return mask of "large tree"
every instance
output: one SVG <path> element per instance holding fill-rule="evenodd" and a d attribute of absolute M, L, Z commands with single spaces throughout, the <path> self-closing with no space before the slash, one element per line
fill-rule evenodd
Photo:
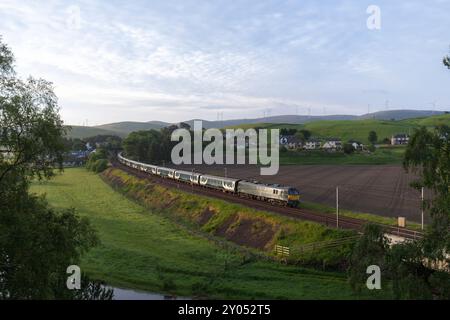
<path fill-rule="evenodd" d="M 378 230 L 378 236 L 365 235 L 355 248 L 350 269 L 350 281 L 354 287 L 361 287 L 361 279 L 363 270 L 361 263 L 367 267 L 368 262 L 377 261 L 386 279 L 390 279 L 393 286 L 394 297 L 401 299 L 428 299 L 435 298 L 450 299 L 450 261 L 449 257 L 450 247 L 450 128 L 446 126 L 441 126 L 432 131 L 424 127 L 416 129 L 410 140 L 405 154 L 404 163 L 405 170 L 414 172 L 419 178 L 411 185 L 419 190 L 423 187 L 431 190 L 434 195 L 432 199 L 425 202 L 424 207 L 430 218 L 430 222 L 422 238 L 416 241 L 397 244 L 377 251 L 375 256 L 369 251 L 358 248 L 377 247 L 383 230 Z M 381 251 L 384 258 L 379 257 Z"/>
<path fill-rule="evenodd" d="M 58 298 L 62 299 L 85 298 L 90 295 L 69 291 L 66 287 L 66 270 L 69 265 L 77 264 L 82 254 L 99 241 L 88 220 L 80 217 L 72 210 L 56 210 L 51 208 L 43 197 L 30 194 L 29 185 L 33 179 L 45 179 L 51 177 L 56 169 L 61 168 L 62 156 L 64 149 L 63 139 L 64 131 L 63 123 L 58 113 L 57 99 L 53 91 L 52 84 L 44 80 L 31 78 L 23 80 L 16 77 L 13 66 L 14 58 L 12 52 L 0 39 L 0 299 L 49 299 Z M 111 297 L 107 295 L 97 294 L 91 298 Z M 86 285 L 86 292 L 92 291 L 92 286 Z"/>
<path fill-rule="evenodd" d="M 378 137 L 376 132 L 374 131 L 370 131 L 368 137 L 368 141 L 373 145 L 378 141 Z"/>
<path fill-rule="evenodd" d="M 443 62 L 445 66 L 450 69 L 450 56 L 446 56 L 443 58 Z"/>

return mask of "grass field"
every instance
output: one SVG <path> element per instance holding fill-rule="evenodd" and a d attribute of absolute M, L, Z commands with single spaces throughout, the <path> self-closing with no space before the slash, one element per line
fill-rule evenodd
<path fill-rule="evenodd" d="M 115 286 L 188 296 L 206 296 L 216 298 L 349 299 L 361 298 L 352 293 L 343 274 L 317 271 L 261 260 L 246 260 L 240 253 L 222 248 L 203 238 L 193 235 L 164 217 L 154 214 L 141 206 L 114 191 L 96 175 L 81 168 L 67 170 L 52 181 L 33 184 L 32 192 L 47 194 L 50 204 L 58 208 L 74 207 L 80 215 L 87 216 L 98 231 L 102 244 L 88 253 L 84 258 L 81 267 L 93 277 Z M 362 298 L 369 298 L 376 293 L 367 292 Z"/>
<path fill-rule="evenodd" d="M 244 129 L 255 128 L 278 129 L 284 128 L 301 130 L 305 129 L 310 131 L 313 137 L 322 139 L 331 138 L 340 138 L 344 143 L 350 140 L 356 140 L 368 145 L 368 136 L 370 131 L 376 131 L 379 143 L 386 138 L 390 139 L 393 134 L 404 133 L 411 135 L 415 129 L 421 126 L 425 126 L 431 129 L 439 125 L 450 125 L 450 114 L 446 114 L 424 118 L 417 118 L 395 121 L 376 120 L 372 119 L 360 120 L 352 120 L 316 121 L 304 124 L 283 124 L 263 123 L 243 125 L 228 127 L 233 129 L 240 128 Z M 335 153 L 328 153 L 320 151 L 307 152 L 303 151 L 289 151 L 280 153 L 280 164 L 286 165 L 295 164 L 303 164 L 307 165 L 312 164 L 363 165 L 401 164 L 405 148 L 403 147 L 382 147 L 371 153 L 356 153 L 348 155 L 341 152 Z"/>
<path fill-rule="evenodd" d="M 432 128 L 438 125 L 450 125 L 450 114 L 445 114 L 423 118 L 417 118 L 395 121 L 376 120 L 372 119 L 362 120 L 346 120 L 324 121 L 316 121 L 304 124 L 276 124 L 266 123 L 243 125 L 230 128 L 238 127 L 243 129 L 252 128 L 265 128 L 269 129 L 284 128 L 305 129 L 310 131 L 314 137 L 325 138 L 335 137 L 341 139 L 345 142 L 353 139 L 368 145 L 368 136 L 370 131 L 375 131 L 380 142 L 385 138 L 391 138 L 392 135 L 402 133 L 412 134 L 415 128 L 422 126 Z"/>
<path fill-rule="evenodd" d="M 365 153 L 344 154 L 343 152 L 329 153 L 321 151 L 290 151 L 280 153 L 280 165 L 291 165 L 295 164 L 306 165 L 310 165 L 314 164 L 319 165 L 372 165 L 395 164 L 401 164 L 405 150 L 405 147 L 380 147 L 375 150 L 375 152 L 369 154 Z"/>

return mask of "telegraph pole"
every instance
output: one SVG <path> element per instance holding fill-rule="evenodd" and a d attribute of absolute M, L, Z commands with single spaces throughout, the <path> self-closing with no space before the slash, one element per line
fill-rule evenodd
<path fill-rule="evenodd" d="M 336 227 L 339 228 L 339 188 L 337 185 L 336 190 Z"/>
<path fill-rule="evenodd" d="M 424 230 L 424 187 L 422 187 L 421 190 L 421 229 Z"/>

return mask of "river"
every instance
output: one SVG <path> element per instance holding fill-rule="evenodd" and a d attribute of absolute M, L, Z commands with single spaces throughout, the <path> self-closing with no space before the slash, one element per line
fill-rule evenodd
<path fill-rule="evenodd" d="M 156 293 L 127 289 L 112 287 L 114 290 L 114 300 L 190 300 L 190 298 L 168 296 Z"/>

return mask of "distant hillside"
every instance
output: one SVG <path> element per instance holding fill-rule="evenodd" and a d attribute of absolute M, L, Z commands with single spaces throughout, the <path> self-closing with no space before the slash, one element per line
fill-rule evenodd
<path fill-rule="evenodd" d="M 317 121 L 304 124 L 281 124 L 265 123 L 241 125 L 229 128 L 235 128 L 237 127 L 245 129 L 254 127 L 267 128 L 288 128 L 305 129 L 311 131 L 313 136 L 322 138 L 333 137 L 337 137 L 347 141 L 351 139 L 355 139 L 368 144 L 368 135 L 371 130 L 376 132 L 380 141 L 385 138 L 389 138 L 393 135 L 399 133 L 406 133 L 411 134 L 416 127 L 423 126 L 432 127 L 443 124 L 450 125 L 450 114 L 445 114 L 424 118 L 418 118 L 395 121 L 375 120 L 377 119 L 349 120 Z"/>
<path fill-rule="evenodd" d="M 142 122 L 135 122 L 127 121 L 125 122 L 121 122 L 101 125 L 94 127 L 96 128 L 103 129 L 119 133 L 125 136 L 131 132 L 143 130 L 160 129 L 171 124 L 167 123 L 158 121 Z"/>
<path fill-rule="evenodd" d="M 203 128 L 219 128 L 260 123 L 287 124 L 302 124 L 320 121 L 345 120 L 359 120 L 366 119 L 389 120 L 400 120 L 423 117 L 428 117 L 436 115 L 440 115 L 444 113 L 443 111 L 415 110 L 390 110 L 388 111 L 381 111 L 360 116 L 348 115 L 333 115 L 317 116 L 295 115 L 284 115 L 250 119 L 241 119 L 218 121 L 207 121 L 203 120 Z M 184 121 L 192 126 L 195 119 L 187 121 Z"/>
<path fill-rule="evenodd" d="M 117 132 L 94 127 L 78 126 L 70 126 L 71 128 L 67 133 L 67 137 L 72 138 L 79 138 L 81 139 L 98 135 L 116 135 L 123 136 L 123 135 Z"/>
<path fill-rule="evenodd" d="M 389 110 L 387 111 L 380 111 L 368 114 L 363 115 L 358 118 L 363 119 L 367 119 L 388 120 L 401 120 L 415 118 L 429 117 L 443 114 L 444 112 L 440 111 L 422 110 Z"/>
<path fill-rule="evenodd" d="M 169 125 L 169 123 L 154 121 L 150 122 L 121 122 L 102 125 L 92 127 L 82 126 L 71 126 L 72 130 L 68 132 L 67 136 L 73 138 L 84 138 L 91 137 L 97 135 L 116 135 L 122 137 L 126 137 L 130 132 L 142 130 L 159 129 Z"/>
<path fill-rule="evenodd" d="M 291 115 L 282 115 L 278 116 L 274 116 L 263 118 L 245 119 L 241 119 L 218 121 L 210 121 L 202 120 L 204 129 L 205 128 L 222 128 L 231 126 L 235 126 L 247 124 L 266 123 L 281 123 L 298 124 L 316 121 L 325 120 L 350 120 L 357 119 L 359 116 L 345 115 L 339 115 L 317 116 Z M 192 126 L 195 120 L 200 120 L 202 119 L 193 119 L 185 122 Z"/>
<path fill-rule="evenodd" d="M 263 123 L 268 124 L 281 124 L 300 125 L 320 122 L 325 121 L 341 121 L 370 120 L 401 120 L 428 117 L 434 115 L 441 115 L 445 112 L 439 111 L 415 110 L 392 110 L 377 112 L 360 116 L 348 115 L 307 116 L 303 115 L 286 115 L 274 116 L 263 118 L 226 120 L 222 121 L 212 121 L 202 120 L 204 128 L 220 128 L 237 126 L 244 127 L 252 126 Z M 134 131 L 155 129 L 159 129 L 171 125 L 170 123 L 158 121 L 141 122 L 131 121 L 126 121 L 101 125 L 93 127 L 85 127 L 73 126 L 77 129 L 69 136 L 84 137 L 92 136 L 93 130 L 105 130 L 109 132 L 108 134 L 115 134 L 124 137 Z M 195 119 L 184 121 L 193 127 Z"/>

